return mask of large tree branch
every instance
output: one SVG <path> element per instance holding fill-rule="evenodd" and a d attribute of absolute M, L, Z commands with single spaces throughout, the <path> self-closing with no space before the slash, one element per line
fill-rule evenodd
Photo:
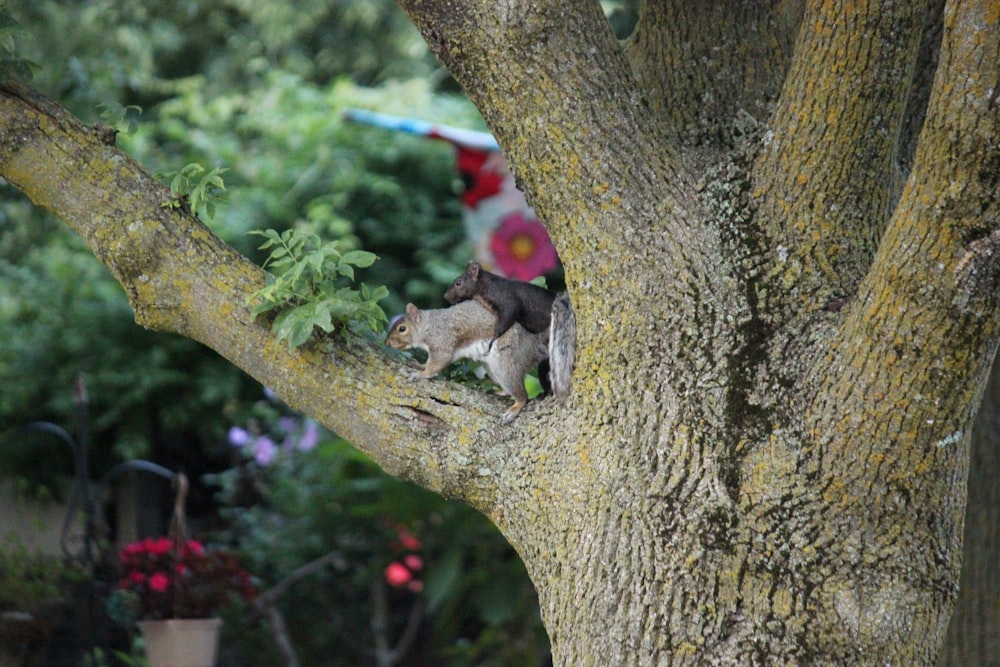
<path fill-rule="evenodd" d="M 891 384 L 903 380 L 899 374 L 912 371 L 913 364 L 884 364 L 884 358 L 911 362 L 910 353 L 939 360 L 926 372 L 935 377 L 929 386 L 914 388 L 922 395 L 964 405 L 979 405 L 971 400 L 987 377 L 984 368 L 990 363 L 1000 301 L 1000 97 L 1000 15 L 993 3 L 974 0 L 952 3 L 946 8 L 941 60 L 935 80 L 912 171 L 870 271 L 832 349 L 835 355 L 858 349 L 858 337 L 872 338 L 872 349 L 884 350 L 884 356 L 872 355 L 871 377 L 886 377 Z M 950 416 L 963 424 L 958 414 Z M 948 428 L 941 424 L 931 431 Z"/>
<path fill-rule="evenodd" d="M 960 560 L 970 424 L 978 406 L 995 352 L 1000 324 L 1000 244 L 997 240 L 1000 172 L 1000 114 L 996 98 L 1000 80 L 1000 13 L 993 2 L 954 2 L 946 10 L 941 60 L 913 169 L 872 265 L 841 325 L 805 385 L 818 387 L 805 414 L 810 445 L 803 450 L 802 467 L 817 474 L 829 521 L 843 539 L 828 547 L 862 564 L 871 553 L 881 553 L 880 566 L 863 572 L 863 586 L 919 610 L 932 600 L 920 597 L 911 587 L 916 580 L 932 581 L 931 597 L 951 603 Z M 928 632 L 943 633 L 944 627 L 930 626 Z"/>
<path fill-rule="evenodd" d="M 489 514 L 496 512 L 500 485 L 531 488 L 518 480 L 527 463 L 516 447 L 525 428 L 543 428 L 548 420 L 523 418 L 510 427 L 500 427 L 496 419 L 506 406 L 504 402 L 456 384 L 439 380 L 416 383 L 405 379 L 404 365 L 376 344 L 335 336 L 292 350 L 276 341 L 266 322 L 253 320 L 247 298 L 264 283 L 264 272 L 219 239 L 194 217 L 163 205 L 171 194 L 138 164 L 113 146 L 113 133 L 86 126 L 64 110 L 24 87 L 4 86 L 0 88 L 0 174 L 40 206 L 54 213 L 82 236 L 125 288 L 139 323 L 151 329 L 175 332 L 202 342 L 278 393 L 288 404 L 311 415 L 373 457 L 386 471 L 449 496 L 461 498 Z M 545 414 L 552 409 L 539 402 L 537 413 Z"/>
<path fill-rule="evenodd" d="M 769 118 L 785 77 L 802 11 L 802 2 L 783 2 L 730 0 L 706 3 L 665 0 L 643 3 L 638 23 L 626 46 L 626 53 L 647 100 L 672 137 L 684 144 L 711 142 L 730 143 L 735 137 L 740 116 L 747 113 L 760 123 Z"/>
<path fill-rule="evenodd" d="M 923 34 L 914 69 L 914 76 L 912 81 L 899 144 L 897 157 L 903 176 L 908 175 L 913 161 L 919 136 L 927 111 L 927 106 L 937 67 L 942 38 L 942 28 L 945 0 L 931 0 L 925 20 Z"/>
<path fill-rule="evenodd" d="M 755 168 L 758 215 L 767 235 L 767 246 L 777 260 L 771 281 L 782 286 L 782 297 L 772 290 L 770 308 L 787 315 L 819 309 L 833 297 L 853 294 L 869 266 L 896 199 L 892 172 L 907 99 L 907 90 L 899 80 L 909 81 L 922 32 L 927 3 L 895 2 L 838 3 L 813 1 L 808 4 L 786 84 L 765 141 L 765 148 Z"/>

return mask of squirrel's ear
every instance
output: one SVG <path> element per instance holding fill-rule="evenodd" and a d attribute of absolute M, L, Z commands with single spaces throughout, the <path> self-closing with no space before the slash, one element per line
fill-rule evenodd
<path fill-rule="evenodd" d="M 481 267 L 480 267 L 479 263 L 473 260 L 470 260 L 467 266 L 467 274 L 475 279 L 478 275 Z"/>
<path fill-rule="evenodd" d="M 406 315 L 415 323 L 419 321 L 420 317 L 420 311 L 415 305 L 411 303 L 407 303 L 406 308 Z"/>

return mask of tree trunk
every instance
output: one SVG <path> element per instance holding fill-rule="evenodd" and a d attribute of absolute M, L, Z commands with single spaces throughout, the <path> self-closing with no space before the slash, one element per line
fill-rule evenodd
<path fill-rule="evenodd" d="M 264 277 L 194 219 L 159 205 L 168 194 L 131 161 L 62 111 L 20 87 L 7 87 L 0 98 L 0 174 L 76 229 L 125 286 L 140 323 L 200 339 L 367 452 L 389 472 L 470 503 L 492 519 L 522 556 L 537 588 L 557 665 L 836 664 L 932 664 L 938 654 L 957 593 L 971 425 L 998 342 L 1000 130 L 1000 11 L 990 2 L 912 2 L 646 3 L 629 44 L 618 45 L 596 2 L 402 0 L 405 9 L 484 115 L 561 253 L 580 331 L 573 394 L 566 408 L 534 401 L 509 428 L 496 424 L 503 403 L 445 381 L 407 382 L 402 365 L 363 341 L 329 338 L 289 351 L 249 316 L 246 298 Z"/>
<path fill-rule="evenodd" d="M 983 402 L 983 406 L 973 429 L 962 569 L 957 605 L 949 625 L 944 647 L 938 661 L 940 667 L 990 666 L 1000 663 L 1000 548 L 1000 473 L 1000 361 L 995 361 Z"/>

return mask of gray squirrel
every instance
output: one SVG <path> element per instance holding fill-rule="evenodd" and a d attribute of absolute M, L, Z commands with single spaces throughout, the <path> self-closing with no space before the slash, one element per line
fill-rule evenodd
<path fill-rule="evenodd" d="M 574 312 L 567 292 L 556 293 L 531 283 L 505 278 L 487 271 L 477 261 L 469 261 L 465 272 L 455 279 L 444 295 L 448 303 L 457 304 L 472 300 L 481 302 L 496 315 L 496 324 L 490 345 L 517 323 L 533 334 L 549 331 L 548 359 L 542 362 L 539 369 L 539 378 L 545 391 L 554 395 L 561 404 L 566 402 L 571 390 L 571 380 L 575 359 L 576 324 Z"/>
<path fill-rule="evenodd" d="M 405 313 L 392 321 L 385 341 L 387 345 L 396 349 L 424 349 L 428 355 L 427 361 L 414 377 L 426 379 L 434 376 L 455 360 L 463 358 L 481 362 L 492 380 L 514 399 L 514 403 L 501 418 L 505 424 L 516 418 L 529 399 L 524 383 L 527 372 L 548 357 L 548 332 L 530 333 L 519 325 L 512 327 L 491 346 L 491 337 L 494 331 L 496 318 L 485 306 L 474 300 L 460 303 L 449 308 L 421 310 L 412 304 L 407 304 Z"/>

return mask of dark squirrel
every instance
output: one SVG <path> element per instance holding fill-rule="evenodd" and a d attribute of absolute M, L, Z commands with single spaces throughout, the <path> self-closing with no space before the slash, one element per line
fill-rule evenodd
<path fill-rule="evenodd" d="M 490 346 L 516 323 L 535 335 L 549 329 L 549 358 L 539 364 L 539 378 L 545 393 L 554 395 L 562 404 L 570 393 L 572 372 L 575 361 L 576 324 L 574 312 L 567 292 L 556 293 L 530 283 L 504 278 L 483 269 L 478 262 L 470 261 L 464 273 L 456 278 L 443 296 L 453 305 L 473 298 L 488 307 L 496 316 L 496 324 Z"/>
<path fill-rule="evenodd" d="M 498 318 L 491 343 L 501 336 L 516 322 L 532 333 L 540 333 L 550 326 L 552 307 L 556 296 L 554 292 L 530 283 L 505 278 L 485 270 L 475 261 L 469 261 L 465 273 L 457 277 L 444 295 L 445 299 L 452 304 L 475 298 L 488 307 Z"/>

